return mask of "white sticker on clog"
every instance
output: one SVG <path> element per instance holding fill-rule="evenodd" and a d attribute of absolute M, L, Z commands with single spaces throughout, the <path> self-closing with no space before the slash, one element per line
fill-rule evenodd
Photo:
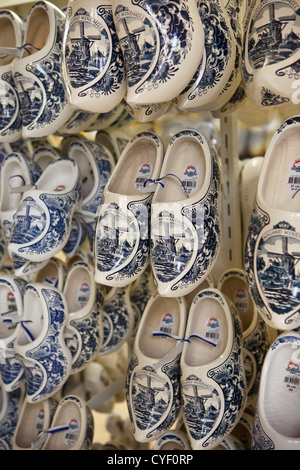
<path fill-rule="evenodd" d="M 88 283 L 84 282 L 79 286 L 79 288 L 78 290 L 76 302 L 78 306 L 82 307 L 86 305 L 89 299 L 90 293 L 90 286 Z"/>
<path fill-rule="evenodd" d="M 221 327 L 220 320 L 215 316 L 210 316 L 206 324 L 205 333 L 205 337 L 207 340 L 212 342 L 217 345 L 220 339 L 221 335 Z"/>
<path fill-rule="evenodd" d="M 37 435 L 43 431 L 44 429 L 44 417 L 45 413 L 43 408 L 40 408 L 37 414 L 36 419 L 35 426 L 35 430 Z"/>
<path fill-rule="evenodd" d="M 290 190 L 293 191 L 298 190 L 300 187 L 300 159 L 295 159 L 291 164 L 289 170 L 287 183 Z"/>
<path fill-rule="evenodd" d="M 189 195 L 193 193 L 197 190 L 198 186 L 199 175 L 199 171 L 196 165 L 192 164 L 185 166 L 181 180 L 184 187 L 186 191 Z"/>
<path fill-rule="evenodd" d="M 150 163 L 144 162 L 139 168 L 136 175 L 134 183 L 135 188 L 139 190 L 143 188 L 144 187 L 144 183 L 151 177 L 152 171 L 152 164 Z"/>
<path fill-rule="evenodd" d="M 290 360 L 287 365 L 285 370 L 286 372 L 284 376 L 284 383 L 287 389 L 292 392 L 298 389 L 300 384 L 300 368 L 299 363 L 295 362 L 292 360 Z"/>
<path fill-rule="evenodd" d="M 71 419 L 69 423 L 69 428 L 64 434 L 63 440 L 66 445 L 71 446 L 75 444 L 79 436 L 80 430 L 80 423 L 78 419 Z"/>
<path fill-rule="evenodd" d="M 7 297 L 7 302 L 8 310 L 15 310 L 16 308 L 16 304 L 15 297 L 13 293 L 14 292 L 8 292 Z"/>
<path fill-rule="evenodd" d="M 249 299 L 248 294 L 246 289 L 242 288 L 237 288 L 234 293 L 233 302 L 238 312 L 242 314 L 247 312 L 249 307 Z"/>
<path fill-rule="evenodd" d="M 173 330 L 175 326 L 175 319 L 174 315 L 170 312 L 167 312 L 163 314 L 161 318 L 159 328 L 159 332 L 169 334 L 173 334 Z"/>

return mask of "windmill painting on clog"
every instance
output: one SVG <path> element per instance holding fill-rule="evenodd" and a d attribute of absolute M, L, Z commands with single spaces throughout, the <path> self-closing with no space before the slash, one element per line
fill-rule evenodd
<path fill-rule="evenodd" d="M 152 201 L 151 224 L 151 263 L 155 280 L 159 293 L 164 296 L 179 296 L 186 295 L 195 289 L 205 278 L 210 272 L 216 260 L 220 244 L 220 230 L 218 204 L 220 181 L 219 163 L 215 148 L 204 135 L 193 129 L 186 129 L 177 133 L 171 140 L 166 151 L 160 178 L 156 181 L 157 185 Z"/>
<path fill-rule="evenodd" d="M 130 106 L 147 106 L 170 101 L 176 97 L 190 81 L 201 59 L 203 51 L 204 34 L 196 2 L 189 0 L 167 0 L 143 0 L 135 1 L 113 0 L 113 12 L 117 33 L 122 50 L 127 78 L 127 96 L 126 100 Z"/>
<path fill-rule="evenodd" d="M 265 155 L 258 183 L 254 207 L 249 226 L 245 252 L 245 271 L 250 292 L 259 312 L 267 324 L 278 330 L 290 330 L 300 327 L 300 248 L 299 175 L 300 116 L 295 116 L 285 121 L 274 134 L 270 142 Z"/>
<path fill-rule="evenodd" d="M 73 108 L 68 102 L 63 79 L 60 58 L 62 43 L 62 39 L 65 23 L 65 15 L 59 8 L 47 1 L 40 1 L 34 3 L 30 9 L 25 21 L 25 42 L 22 55 L 13 65 L 13 75 L 16 88 L 20 99 L 22 120 L 22 132 L 23 138 L 39 138 L 46 137 L 56 132 L 61 128 L 74 112 Z"/>
<path fill-rule="evenodd" d="M 69 2 L 63 45 L 63 72 L 71 104 L 82 110 L 98 113 L 107 113 L 113 110 L 122 100 L 126 90 L 125 74 L 122 55 L 113 20 L 111 1 L 96 0 L 88 0 L 84 2 L 78 0 Z"/>
<path fill-rule="evenodd" d="M 245 36 L 242 72 L 244 85 L 247 96 L 260 108 L 279 105 L 293 101 L 293 94 L 295 93 L 294 82 L 299 79 L 300 61 L 300 2 L 292 0 L 280 1 L 273 1 L 269 0 L 264 2 L 257 1 L 253 9 Z"/>

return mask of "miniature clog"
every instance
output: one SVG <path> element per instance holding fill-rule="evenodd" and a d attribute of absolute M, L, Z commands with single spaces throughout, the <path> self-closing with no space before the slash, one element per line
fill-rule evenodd
<path fill-rule="evenodd" d="M 125 148 L 104 190 L 96 228 L 94 248 L 95 268 L 95 279 L 97 283 L 115 287 L 123 287 L 133 282 L 146 268 L 149 261 L 150 251 L 150 245 L 149 226 L 151 201 L 153 193 L 144 187 L 144 182 L 151 178 L 155 179 L 159 176 L 163 155 L 163 145 L 161 140 L 154 132 L 141 132 L 131 139 Z"/>
<path fill-rule="evenodd" d="M 245 90 L 248 98 L 259 108 L 279 106 L 283 104 L 297 102 L 297 84 L 299 69 L 300 49 L 299 2 L 288 1 L 276 1 L 270 0 L 263 2 L 257 0 L 252 10 L 245 35 L 243 50 L 242 76 Z"/>
<path fill-rule="evenodd" d="M 90 450 L 93 441 L 94 433 L 94 421 L 92 413 L 85 401 L 76 396 L 70 395 L 63 398 L 57 406 L 50 428 L 40 435 L 42 440 L 46 435 L 46 439 L 42 447 L 42 450 L 64 450 L 62 451 L 71 450 Z"/>
<path fill-rule="evenodd" d="M 269 347 L 269 339 L 266 324 L 258 313 L 256 307 L 251 298 L 246 281 L 245 272 L 241 269 L 229 269 L 223 273 L 218 282 L 218 289 L 222 292 L 232 301 L 236 308 L 242 324 L 243 334 L 244 362 L 244 366 L 246 374 L 247 386 L 247 406 L 249 406 L 250 402 L 256 399 L 261 372 L 264 359 Z"/>
<path fill-rule="evenodd" d="M 239 420 L 244 410 L 246 399 L 246 380 L 242 352 L 243 344 L 241 323 L 234 306 L 230 300 L 217 289 L 212 288 L 203 290 L 195 297 L 189 312 L 185 336 L 188 341 L 184 342 L 181 358 L 181 393 L 183 401 L 183 416 L 190 443 L 193 450 L 214 449 L 229 435 Z"/>
<path fill-rule="evenodd" d="M 166 296 L 185 296 L 197 287 L 211 271 L 216 260 L 220 244 L 220 227 L 218 203 L 220 184 L 220 174 L 219 163 L 215 148 L 204 135 L 193 129 L 188 129 L 179 132 L 172 138 L 167 148 L 160 176 L 155 182 L 156 186 L 151 206 L 151 263 L 156 284 L 160 294 Z"/>
<path fill-rule="evenodd" d="M 18 324 L 23 318 L 23 298 L 26 282 L 13 275 L 5 274 L 0 275 L 0 299 L 1 311 L 0 316 L 1 320 L 0 327 L 1 336 L 0 345 L 0 353 L 1 357 L 0 364 L 0 374 L 4 390 L 8 392 L 12 391 L 17 388 L 23 383 L 25 379 L 23 366 L 16 356 L 14 346 L 18 332 Z"/>
<path fill-rule="evenodd" d="M 300 349 L 300 335 L 296 332 L 291 331 L 282 333 L 272 344 L 265 358 L 261 378 L 259 392 L 254 420 L 252 440 L 252 450 L 300 450 L 300 439 L 299 422 L 300 418 L 298 405 L 300 397 L 299 377 L 300 357 L 299 353 Z"/>
<path fill-rule="evenodd" d="M 179 95 L 192 78 L 203 53 L 204 45 L 204 33 L 197 6 L 195 1 L 170 1 L 144 0 L 137 2 L 133 1 L 113 0 L 113 13 L 117 33 L 123 54 L 127 80 L 127 87 L 126 100 L 129 105 L 134 107 L 145 106 L 152 106 L 158 103 L 169 102 Z"/>
<path fill-rule="evenodd" d="M 63 45 L 63 68 L 65 81 L 68 92 L 70 103 L 81 110 L 97 113 L 107 113 L 113 110 L 122 100 L 126 91 L 126 79 L 122 55 L 113 20 L 111 1 L 98 1 L 97 6 L 93 0 L 88 0 L 83 4 L 81 0 L 73 0 L 68 3 L 66 24 Z"/>
<path fill-rule="evenodd" d="M 93 250 L 94 236 L 97 218 L 104 189 L 111 175 L 115 165 L 113 156 L 109 150 L 101 144 L 93 142 L 77 140 L 70 143 L 68 154 L 70 158 L 74 160 L 78 165 L 80 175 L 82 183 L 82 200 L 76 214 L 82 224 L 84 229 L 87 234 L 90 244 L 91 250 Z"/>
<path fill-rule="evenodd" d="M 51 163 L 42 174 L 32 190 L 28 190 L 24 195 L 19 205 L 15 216 L 10 243 L 8 245 L 8 251 L 11 257 L 14 255 L 33 262 L 41 262 L 49 259 L 57 254 L 66 245 L 70 233 L 72 217 L 79 205 L 82 198 L 82 187 L 79 175 L 79 171 L 77 163 L 70 159 L 60 159 Z"/>
<path fill-rule="evenodd" d="M 251 216 L 245 250 L 245 269 L 248 287 L 258 311 L 264 320 L 269 326 L 278 330 L 285 330 L 294 329 L 300 326 L 299 304 L 300 300 L 298 265 L 300 230 L 300 214 L 298 204 L 299 196 L 298 159 L 300 116 L 295 116 L 286 120 L 273 135 L 269 143 L 262 166 L 258 182 L 254 208 Z"/>
<path fill-rule="evenodd" d="M 130 300 L 130 286 L 123 287 L 115 287 L 109 288 L 104 297 L 103 312 L 103 343 L 100 350 L 99 356 L 107 355 L 120 349 L 127 340 L 131 338 L 135 322 L 135 313 Z"/>
<path fill-rule="evenodd" d="M 102 312 L 104 300 L 104 294 L 102 286 L 96 284 L 94 280 L 94 271 L 93 267 L 83 262 L 79 261 L 74 263 L 68 272 L 65 282 L 63 293 L 67 302 L 68 316 L 65 335 L 65 341 L 72 355 L 72 362 L 71 373 L 74 374 L 80 371 L 98 355 L 103 342 Z"/>
<path fill-rule="evenodd" d="M 197 4 L 202 23 L 204 29 L 205 45 L 204 52 L 196 72 L 191 82 L 181 94 L 176 99 L 176 104 L 178 109 L 193 112 L 194 109 L 198 110 L 205 106 L 210 105 L 218 96 L 225 87 L 234 67 L 234 63 L 236 59 L 236 46 L 230 18 L 226 10 L 219 0 L 207 1 L 197 0 Z"/>
<path fill-rule="evenodd" d="M 14 12 L 6 9 L 0 9 L 0 48 L 8 48 L 7 53 L 0 51 L 0 105 L 1 109 L 0 124 L 0 142 L 11 142 L 16 141 L 22 137 L 22 122 L 20 110 L 20 104 L 19 97 L 15 88 L 12 70 L 12 64 L 18 60 L 18 52 L 23 44 L 23 37 L 24 31 L 23 22 L 19 16 Z M 16 55 L 12 54 L 15 50 Z M 14 51 L 10 51 L 12 48 Z"/>
<path fill-rule="evenodd" d="M 12 66 L 14 80 L 21 104 L 22 126 L 22 135 L 25 139 L 46 137 L 56 132 L 61 128 L 74 112 L 73 108 L 68 102 L 62 74 L 60 58 L 65 21 L 65 15 L 61 10 L 51 3 L 46 1 L 38 1 L 33 4 L 24 22 L 24 49 L 22 55 Z"/>
<path fill-rule="evenodd" d="M 7 244 L 10 240 L 12 227 L 14 221 L 14 217 L 22 198 L 23 194 L 34 185 L 41 174 L 40 168 L 26 156 L 20 153 L 10 153 L 4 157 L 1 167 L 1 185 L 0 208 L 0 215 L 3 232 Z"/>
<path fill-rule="evenodd" d="M 128 369 L 126 381 L 126 393 L 127 405 L 135 439 L 139 442 L 149 442 L 159 439 L 174 423 L 179 414 L 180 406 L 180 357 L 182 342 L 185 333 L 186 321 L 186 306 L 183 298 L 163 298 L 156 291 L 149 300 L 139 326 L 136 337 L 133 350 Z"/>
<path fill-rule="evenodd" d="M 15 343 L 15 353 L 23 365 L 26 379 L 26 398 L 29 403 L 34 403 L 39 402 L 54 395 L 62 386 L 66 381 L 70 375 L 72 359 L 70 351 L 66 345 L 64 336 L 67 319 L 67 305 L 63 294 L 59 292 L 57 288 L 40 283 L 26 284 L 24 298 L 24 313 L 23 318 Z"/>
<path fill-rule="evenodd" d="M 12 442 L 12 450 L 17 450 L 21 451 L 28 450 L 33 450 L 33 446 L 40 433 L 46 430 L 50 427 L 52 420 L 58 404 L 55 398 L 49 396 L 49 398 L 38 403 L 29 403 L 25 400 L 24 400 L 16 428 L 14 434 Z"/>
<path fill-rule="evenodd" d="M 22 405 L 24 401 L 24 387 L 20 387 L 10 392 L 5 391 L 0 383 L 0 450 L 12 450 L 13 440 L 14 434 L 17 426 L 21 411 Z"/>

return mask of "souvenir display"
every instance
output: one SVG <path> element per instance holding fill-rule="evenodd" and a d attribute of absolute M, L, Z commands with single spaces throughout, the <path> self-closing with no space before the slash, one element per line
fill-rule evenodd
<path fill-rule="evenodd" d="M 0 450 L 105 450 L 105 464 L 141 464 L 143 451 L 150 451 L 152 464 L 196 464 L 199 450 L 300 450 L 300 175 L 300 18 L 300 0 L 36 0 L 2 0 L 0 10 Z M 122 451 L 133 452 L 129 462 Z"/>

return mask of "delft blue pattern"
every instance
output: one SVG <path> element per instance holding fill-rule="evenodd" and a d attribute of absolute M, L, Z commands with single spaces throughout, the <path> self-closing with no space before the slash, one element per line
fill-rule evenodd
<path fill-rule="evenodd" d="M 133 425 L 135 421 L 138 428 L 146 432 L 146 439 L 153 440 L 164 431 L 172 426 L 178 416 L 181 402 L 180 393 L 180 354 L 170 362 L 163 365 L 159 374 L 152 366 L 148 366 L 138 369 L 138 359 L 133 352 L 129 365 L 126 380 L 126 396 L 129 414 Z M 164 418 L 160 424 L 157 423 Z M 169 408 L 170 402 L 172 407 Z"/>
<path fill-rule="evenodd" d="M 37 402 L 47 398 L 57 391 L 62 383 L 67 379 L 69 364 L 61 344 L 61 336 L 66 320 L 66 309 L 60 293 L 51 289 L 42 288 L 41 292 L 48 311 L 48 323 L 49 327 L 45 336 L 37 346 L 27 351 L 25 357 L 16 352 L 17 356 L 24 366 L 27 387 L 26 391 L 28 396 L 33 402 Z M 26 289 L 35 291 L 34 286 L 28 285 Z"/>
<path fill-rule="evenodd" d="M 152 237 L 151 246 L 152 265 L 160 282 L 168 283 L 173 282 L 172 291 L 183 288 L 194 283 L 203 276 L 216 256 L 220 241 L 220 237 L 219 214 L 217 204 L 218 196 L 220 185 L 220 172 L 216 154 L 211 144 L 210 149 L 212 157 L 211 164 L 212 177 L 210 186 L 208 192 L 201 200 L 191 204 L 186 204 L 181 210 L 181 215 L 188 218 L 194 227 L 194 234 L 186 229 L 185 239 L 194 244 L 194 240 L 198 240 L 198 245 L 190 247 L 186 246 L 177 254 L 176 247 L 172 244 L 172 240 L 164 238 L 161 235 Z M 164 211 L 158 215 L 160 220 L 151 222 L 151 230 L 157 224 L 163 223 L 165 221 L 172 224 L 175 218 L 173 214 L 167 211 Z M 192 256 L 193 250 L 197 250 L 197 256 L 193 265 L 181 280 L 177 281 L 176 278 L 186 267 Z M 186 135 L 190 135 L 192 131 L 186 131 Z M 198 138 L 199 134 L 194 134 Z"/>
<path fill-rule="evenodd" d="M 264 226 L 269 223 L 268 215 L 265 213 L 256 205 L 251 219 L 246 246 L 245 265 L 249 288 L 254 301 L 263 317 L 271 319 L 273 314 L 278 315 L 284 315 L 291 312 L 284 320 L 286 325 L 293 323 L 293 317 L 298 314 L 297 308 L 300 301 L 299 284 L 290 265 L 289 266 L 284 258 L 288 243 L 292 244 L 294 241 L 299 246 L 296 229 L 288 223 L 283 221 L 272 227 L 276 231 L 276 235 L 261 238 L 258 243 L 259 235 Z M 281 241 L 283 250 L 280 261 L 278 255 L 276 263 L 268 258 L 268 252 L 272 252 L 272 247 L 275 240 Z M 259 255 L 255 260 L 253 254 L 257 242 Z M 261 295 L 256 284 L 258 283 L 262 291 Z"/>
<path fill-rule="evenodd" d="M 100 215 L 97 230 L 96 257 L 97 269 L 102 272 L 107 272 L 106 280 L 116 279 L 120 280 L 130 278 L 143 269 L 149 258 L 150 249 L 149 236 L 149 218 L 152 196 L 152 194 L 143 200 L 130 202 L 127 206 L 127 215 L 122 211 L 116 203 L 109 204 L 104 213 Z M 122 243 L 119 238 L 119 227 L 110 226 L 105 227 L 103 223 L 105 217 L 112 214 L 116 215 L 117 220 L 123 220 L 126 225 L 126 231 L 129 235 Z M 136 248 L 136 253 L 130 262 L 126 262 Z M 120 267 L 115 273 L 111 274 L 108 272 L 119 266 Z M 137 232 L 135 226 L 134 218 L 137 222 L 139 227 Z M 131 246 L 127 238 L 135 241 Z"/>
<path fill-rule="evenodd" d="M 243 365 L 243 358 L 241 350 L 242 346 L 242 333 L 241 324 L 234 309 L 232 303 L 230 305 L 233 321 L 233 344 L 232 349 L 228 357 L 217 367 L 208 370 L 207 377 L 215 382 L 220 387 L 224 404 L 223 417 L 210 436 L 206 437 L 214 427 L 221 411 L 221 398 L 217 389 L 212 386 L 210 382 L 206 383 L 193 374 L 181 383 L 183 400 L 183 408 L 185 419 L 192 437 L 196 440 L 203 440 L 202 445 L 203 448 L 218 442 L 222 436 L 228 435 L 236 424 L 238 419 L 244 408 L 246 396 L 246 382 Z M 207 399 L 212 401 L 212 406 L 204 406 L 204 403 Z M 205 393 L 198 396 L 198 390 L 205 389 Z M 187 393 L 192 387 L 194 391 L 193 394 Z"/>
<path fill-rule="evenodd" d="M 243 64 L 242 70 L 243 78 L 246 83 L 252 81 L 255 71 L 261 69 L 266 64 L 271 65 L 278 64 L 278 68 L 274 74 L 279 77 L 284 76 L 292 81 L 298 79 L 300 67 L 300 61 L 296 59 L 293 63 L 292 56 L 299 50 L 300 40 L 299 34 L 300 16 L 300 12 L 298 6 L 292 0 L 288 0 L 284 2 L 279 2 L 271 1 L 262 3 L 258 2 L 249 27 L 249 38 L 247 46 L 249 61 L 254 72 L 249 72 Z M 262 106 L 275 106 L 289 102 L 289 98 L 283 96 L 276 92 L 265 87 L 261 88 L 261 102 Z M 265 25 L 260 24 L 259 32 L 256 25 L 263 16 L 266 16 Z M 287 59 L 291 59 L 289 65 L 280 66 L 281 62 Z M 271 23 L 275 26 L 270 28 Z"/>
<path fill-rule="evenodd" d="M 20 110 L 20 105 L 19 98 L 16 92 L 13 77 L 11 72 L 5 72 L 0 77 L 0 88 L 2 92 L 0 100 L 0 136 L 3 138 L 10 137 L 14 135 L 18 136 L 21 131 L 22 127 L 22 120 Z"/>
<path fill-rule="evenodd" d="M 22 384 L 25 379 L 24 371 L 22 363 L 18 360 L 15 354 L 14 349 L 14 340 L 7 342 L 7 349 L 0 349 L 0 370 L 1 378 L 5 387 L 13 390 L 17 388 Z M 19 295 L 23 297 L 26 284 L 25 280 L 14 277 L 13 282 L 19 290 Z M 15 289 L 11 283 L 5 279 L 1 278 L 0 281 L 0 285 L 5 285 L 10 288 L 14 293 Z"/>
<path fill-rule="evenodd" d="M 197 96 L 204 94 L 218 82 L 221 80 L 225 68 L 232 53 L 232 48 L 229 30 L 222 18 L 223 12 L 218 0 L 208 1 L 198 0 L 197 3 L 201 20 L 204 28 L 205 42 L 205 57 L 206 55 L 205 69 L 201 78 L 199 85 L 192 91 L 188 97 L 189 100 L 193 100 Z M 192 80 L 186 89 L 187 90 L 191 88 L 198 78 L 202 65 L 202 60 Z"/>
<path fill-rule="evenodd" d="M 85 405 L 86 412 L 86 423 L 80 422 L 80 426 L 84 426 L 85 432 L 84 438 L 82 438 L 82 444 L 79 450 L 90 450 L 93 442 L 94 434 L 94 421 L 92 413 L 88 406 L 83 404 L 83 403 L 77 396 L 73 395 L 68 395 L 60 401 L 60 406 L 64 406 L 64 402 L 73 402 L 80 409 Z"/>
<path fill-rule="evenodd" d="M 70 330 L 68 331 L 73 337 L 66 335 L 65 340 L 72 356 L 72 373 L 82 370 L 88 363 L 92 361 L 99 352 L 103 340 L 102 321 L 102 312 L 104 300 L 103 289 L 101 286 L 97 286 L 97 289 L 95 303 L 91 312 L 89 312 L 82 318 L 69 321 Z M 77 354 L 80 349 L 80 355 Z"/>
<path fill-rule="evenodd" d="M 85 87 L 85 89 L 79 92 L 79 97 L 83 97 L 89 94 L 89 97 L 98 99 L 101 95 L 109 95 L 118 90 L 125 80 L 124 66 L 121 51 L 116 33 L 112 13 L 111 5 L 100 5 L 95 8 L 96 19 L 94 18 L 83 8 L 78 9 L 71 20 L 68 29 L 68 38 L 65 50 L 65 57 L 67 72 L 70 78 L 70 83 L 73 88 Z M 91 46 L 98 41 L 101 46 L 92 55 Z M 70 32 L 77 31 L 78 40 L 75 44 L 71 37 Z M 67 13 L 68 17 L 72 17 L 72 10 L 70 6 Z"/>
<path fill-rule="evenodd" d="M 36 62 L 33 61 L 25 67 L 31 76 L 24 76 L 18 72 L 14 74 L 14 78 L 21 104 L 23 126 L 29 129 L 41 129 L 50 123 L 54 122 L 68 103 L 63 79 L 61 69 L 61 63 L 60 58 L 62 46 L 62 40 L 65 23 L 63 12 L 55 11 L 56 35 L 55 41 L 48 55 Z M 37 8 L 39 5 L 47 11 L 48 7 L 44 2 L 38 2 L 34 4 L 33 8 Z"/>
<path fill-rule="evenodd" d="M 5 413 L 2 418 L 0 422 L 0 450 L 12 450 L 12 444 L 14 435 L 18 422 L 20 414 L 20 411 L 24 397 L 24 391 L 22 387 L 20 387 L 15 390 L 11 392 L 4 392 L 0 389 L 0 394 L 7 393 L 8 405 Z M 2 408 L 1 410 L 0 410 L 2 415 Z"/>
<path fill-rule="evenodd" d="M 78 180 L 74 188 L 68 193 L 62 196 L 56 195 L 51 195 L 44 193 L 38 197 L 45 205 L 50 219 L 48 230 L 41 239 L 33 243 L 42 234 L 45 229 L 47 221 L 47 216 L 44 210 L 31 196 L 25 197 L 19 207 L 15 217 L 15 222 L 12 232 L 11 242 L 19 245 L 18 252 L 21 256 L 28 254 L 37 254 L 50 253 L 54 248 L 60 244 L 67 243 L 67 238 L 69 231 L 73 209 L 82 198 L 82 191 L 81 182 Z M 30 213 L 33 209 L 39 224 L 32 224 L 33 220 Z M 26 245 L 31 242 L 30 246 Z"/>
<path fill-rule="evenodd" d="M 118 288 L 112 298 L 108 300 L 104 300 L 103 311 L 103 344 L 100 351 L 100 355 L 105 355 L 119 348 L 127 338 L 132 326 L 133 319 L 126 302 L 126 297 L 127 287 L 123 288 Z"/>
<path fill-rule="evenodd" d="M 5 162 L 9 162 L 9 160 L 17 161 L 20 166 L 25 165 L 29 173 L 29 180 L 26 180 L 25 183 L 27 185 L 34 185 L 38 179 L 41 175 L 41 170 L 38 165 L 26 156 L 16 152 L 12 152 L 5 157 Z M 11 220 L 5 219 L 2 222 L 2 226 L 6 240 L 9 241 L 11 235 L 13 223 Z"/>
<path fill-rule="evenodd" d="M 149 90 L 157 84 L 168 81 L 176 72 L 183 61 L 191 46 L 191 36 L 194 30 L 194 24 L 188 7 L 183 0 L 131 0 L 132 5 L 140 7 L 141 13 L 139 19 L 140 24 L 137 28 L 137 19 L 134 12 L 122 5 L 117 6 L 115 13 L 115 21 L 121 47 L 123 52 L 129 87 L 136 86 L 136 94 L 141 93 L 145 87 Z M 157 43 L 157 22 L 162 23 L 165 34 L 160 34 L 160 44 Z M 138 46 L 137 34 L 144 36 L 143 47 Z M 121 22 L 127 34 L 124 38 L 120 38 L 120 26 Z M 176 48 L 172 43 L 175 36 L 177 40 Z M 170 50 L 174 47 L 171 59 Z"/>
<path fill-rule="evenodd" d="M 63 249 L 63 251 L 66 255 L 70 257 L 74 253 L 80 248 L 84 241 L 86 233 L 85 232 L 79 220 L 76 216 L 77 215 L 73 215 L 71 222 L 71 227 L 70 234 L 68 240 Z"/>

